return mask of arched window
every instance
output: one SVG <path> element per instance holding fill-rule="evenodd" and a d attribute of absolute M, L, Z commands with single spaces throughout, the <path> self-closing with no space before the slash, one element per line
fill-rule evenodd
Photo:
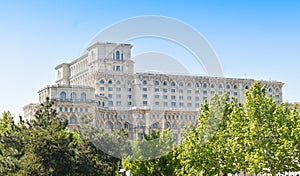
<path fill-rule="evenodd" d="M 82 93 L 81 96 L 81 101 L 86 101 L 86 93 Z"/>
<path fill-rule="evenodd" d="M 168 85 L 167 81 L 164 81 L 163 84 L 163 86 L 167 86 Z"/>
<path fill-rule="evenodd" d="M 237 84 L 236 86 L 235 84 L 233 88 L 236 90 L 238 88 Z"/>
<path fill-rule="evenodd" d="M 143 80 L 142 83 L 143 85 L 147 85 L 147 81 L 145 80 Z"/>
<path fill-rule="evenodd" d="M 115 129 L 120 129 L 120 125 L 121 127 L 120 123 L 116 123 L 114 126 Z"/>
<path fill-rule="evenodd" d="M 213 89 L 215 87 L 214 84 L 211 84 L 211 88 Z"/>
<path fill-rule="evenodd" d="M 179 84 L 180 87 L 183 87 L 183 83 L 181 81 Z"/>
<path fill-rule="evenodd" d="M 230 89 L 230 85 L 228 85 L 230 84 L 226 85 L 226 89 Z"/>
<path fill-rule="evenodd" d="M 122 83 L 119 81 L 117 81 L 116 84 L 119 85 Z"/>
<path fill-rule="evenodd" d="M 221 88 L 222 90 L 223 86 L 221 84 L 218 86 L 220 90 Z"/>
<path fill-rule="evenodd" d="M 66 117 L 61 117 L 61 122 L 65 123 L 64 122 L 66 121 L 65 118 Z"/>
<path fill-rule="evenodd" d="M 196 83 L 195 86 L 197 88 L 199 88 L 199 83 Z"/>
<path fill-rule="evenodd" d="M 144 127 L 143 123 L 138 123 L 138 128 L 141 129 Z"/>
<path fill-rule="evenodd" d="M 108 84 L 112 84 L 112 80 L 110 80 L 109 79 Z"/>
<path fill-rule="evenodd" d="M 154 84 L 155 85 L 159 85 L 159 81 L 155 81 Z"/>
<path fill-rule="evenodd" d="M 76 100 L 76 93 L 74 92 L 72 92 L 70 97 L 71 97 L 72 102 L 73 101 Z"/>
<path fill-rule="evenodd" d="M 245 89 L 248 90 L 249 88 L 248 84 L 247 86 L 246 84 Z"/>
<path fill-rule="evenodd" d="M 170 128 L 168 127 L 171 126 L 167 123 L 164 124 L 164 129 Z"/>
<path fill-rule="evenodd" d="M 191 87 L 191 83 L 187 83 L 187 87 Z"/>
<path fill-rule="evenodd" d="M 268 90 L 271 94 L 273 92 L 272 88 L 269 88 Z"/>
<path fill-rule="evenodd" d="M 60 95 L 60 100 L 66 100 L 66 93 L 65 92 L 61 92 Z"/>
<path fill-rule="evenodd" d="M 203 88 L 207 88 L 207 84 L 205 82 L 203 85 Z"/>
<path fill-rule="evenodd" d="M 75 124 L 76 122 L 76 118 L 75 117 L 71 117 L 70 120 L 70 124 Z"/>
<path fill-rule="evenodd" d="M 104 84 L 104 80 L 100 80 L 100 84 Z"/>
<path fill-rule="evenodd" d="M 116 60 L 120 60 L 120 52 L 118 51 L 116 51 Z"/>
<path fill-rule="evenodd" d="M 152 128 L 157 129 L 158 128 L 158 124 L 156 123 L 155 122 L 152 126 Z"/>
<path fill-rule="evenodd" d="M 106 122 L 105 127 L 107 129 L 112 129 L 112 123 L 110 122 Z"/>
<path fill-rule="evenodd" d="M 129 124 L 127 123 L 125 123 L 124 126 L 125 129 L 129 129 Z"/>
<path fill-rule="evenodd" d="M 172 124 L 172 129 L 177 129 L 177 125 L 176 124 Z"/>
<path fill-rule="evenodd" d="M 171 84 L 170 85 L 174 87 L 176 85 L 175 82 L 171 82 Z"/>

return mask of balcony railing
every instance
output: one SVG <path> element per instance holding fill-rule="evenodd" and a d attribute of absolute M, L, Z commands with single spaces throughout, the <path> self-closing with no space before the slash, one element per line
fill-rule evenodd
<path fill-rule="evenodd" d="M 84 100 L 80 99 L 67 99 L 69 98 L 63 99 L 58 98 L 56 99 L 57 98 L 52 98 L 51 101 L 58 102 L 65 102 L 80 103 L 95 103 L 95 100 L 88 99 Z"/>

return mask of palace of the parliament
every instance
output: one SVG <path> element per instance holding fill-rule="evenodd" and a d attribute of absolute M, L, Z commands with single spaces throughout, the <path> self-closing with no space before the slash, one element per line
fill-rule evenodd
<path fill-rule="evenodd" d="M 54 106 L 62 120 L 68 120 L 70 130 L 76 128 L 82 119 L 86 117 L 92 117 L 94 125 L 108 129 L 115 129 L 126 128 L 129 132 L 130 139 L 143 138 L 144 130 L 149 128 L 158 129 L 170 128 L 176 141 L 181 139 L 180 133 L 185 124 L 197 124 L 197 117 L 199 113 L 201 104 L 207 99 L 208 103 L 213 95 L 226 93 L 232 97 L 236 97 L 240 102 L 244 102 L 244 92 L 256 81 L 252 79 L 220 78 L 216 77 L 145 73 L 134 73 L 134 62 L 131 58 L 131 49 L 133 46 L 129 44 L 101 43 L 98 42 L 87 48 L 85 53 L 78 58 L 69 63 L 63 63 L 55 67 L 56 73 L 56 80 L 55 84 L 47 86 L 38 91 L 39 97 L 39 103 L 45 102 L 47 96 L 54 102 Z M 266 85 L 267 96 L 273 96 L 277 102 L 282 102 L 282 91 L 283 83 L 275 81 L 262 81 L 262 84 Z M 24 118 L 29 119 L 34 118 L 34 114 L 36 109 L 37 104 L 29 104 L 24 107 Z"/>

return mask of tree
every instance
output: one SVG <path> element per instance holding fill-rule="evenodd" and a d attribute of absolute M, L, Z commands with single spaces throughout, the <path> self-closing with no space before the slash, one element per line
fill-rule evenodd
<path fill-rule="evenodd" d="M 23 175 L 67 175 L 73 173 L 73 159 L 75 155 L 74 149 L 76 145 L 73 135 L 73 133 L 69 133 L 67 127 L 67 122 L 62 122 L 62 120 L 57 117 L 57 113 L 52 108 L 53 103 L 49 101 L 49 98 L 47 98 L 46 102 L 40 105 L 35 115 L 35 118 L 27 123 L 27 129 L 23 131 L 24 144 L 25 142 L 24 151 L 24 155 L 20 159 L 21 165 L 21 169 L 18 174 Z"/>
<path fill-rule="evenodd" d="M 299 170 L 299 161 L 300 117 L 296 106 L 292 109 L 285 103 L 277 104 L 272 97 L 267 97 L 265 87 L 258 82 L 252 85 L 249 91 L 245 92 L 245 104 L 240 104 L 234 99 L 228 102 L 225 95 L 220 97 L 216 96 L 212 98 L 210 106 L 206 102 L 201 108 L 201 112 L 199 116 L 199 123 L 198 127 L 191 131 L 183 141 L 178 150 L 181 167 L 179 170 L 179 175 L 211 175 L 243 172 L 251 174 L 256 173 L 270 173 L 273 175 L 293 170 Z"/>
<path fill-rule="evenodd" d="M 229 154 L 228 149 L 228 140 L 227 125 L 228 118 L 233 108 L 231 107 L 236 106 L 236 102 L 229 103 L 227 95 L 220 96 L 216 95 L 211 99 L 210 106 L 206 101 L 201 107 L 201 112 L 198 118 L 199 122 L 198 126 L 191 131 L 183 140 L 183 142 L 179 145 L 178 150 L 179 154 L 177 158 L 180 160 L 180 164 L 184 167 L 179 168 L 179 175 L 212 175 L 224 173 L 231 171 L 231 167 L 228 160 L 232 157 L 225 156 Z"/>
<path fill-rule="evenodd" d="M 17 125 L 14 123 L 13 116 L 9 113 L 11 112 L 4 112 L 1 119 L 0 120 L 0 175 L 10 175 L 10 174 L 18 172 L 20 168 L 20 164 L 19 159 L 22 157 L 23 153 L 23 147 L 22 136 L 20 135 L 21 129 L 21 125 Z"/>
<path fill-rule="evenodd" d="M 132 143 L 132 155 L 122 159 L 122 167 L 129 171 L 133 174 L 145 175 L 168 176 L 175 175 L 176 164 L 179 164 L 177 159 L 174 156 L 174 141 L 173 136 L 170 132 L 170 130 L 164 130 L 161 132 L 159 131 L 149 130 L 149 134 L 144 134 L 145 140 L 137 140 Z"/>

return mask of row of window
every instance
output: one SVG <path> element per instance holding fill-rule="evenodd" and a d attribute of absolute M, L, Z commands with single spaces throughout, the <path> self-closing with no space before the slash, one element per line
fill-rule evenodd
<path fill-rule="evenodd" d="M 234 88 L 232 89 L 237 90 L 239 86 L 235 85 L 232 86 L 228 84 L 224 87 L 228 90 Z M 206 89 L 206 88 L 210 87 L 210 88 L 214 89 L 215 88 L 215 84 L 210 84 L 212 85 L 208 86 L 208 84 L 204 83 L 202 84 L 202 88 Z M 163 81 L 161 85 L 166 86 L 168 86 L 169 85 L 167 81 Z M 176 85 L 176 83 L 175 82 L 171 82 L 170 85 L 171 87 L 175 87 Z M 160 85 L 160 82 L 158 81 L 154 81 L 154 85 Z M 188 83 L 187 82 L 186 87 L 192 87 L 192 83 Z M 195 83 L 195 87 L 198 88 L 200 88 L 200 84 L 199 83 Z M 148 85 L 147 81 L 145 80 L 143 80 L 142 83 L 144 85 Z M 178 84 L 179 87 L 183 87 L 184 86 L 184 82 L 183 84 L 182 82 Z M 221 84 L 219 84 L 218 87 L 219 89 L 223 89 L 223 85 Z M 279 88 L 275 88 L 275 92 L 278 93 L 280 92 L 280 90 Z M 105 82 L 104 80 L 100 80 L 99 84 L 104 84 Z M 108 84 L 113 84 L 113 81 L 109 79 Z M 244 88 L 245 90 L 249 89 L 249 87 L 247 84 Z M 273 90 L 272 88 L 268 88 L 269 93 L 270 92 L 273 92 Z M 115 82 L 118 84 L 121 84 L 121 82 L 119 81 Z M 146 88 L 145 89 L 147 92 Z M 143 89 L 144 91 L 144 88 Z"/>
<path fill-rule="evenodd" d="M 80 108 L 74 107 L 76 108 L 72 107 L 59 107 L 59 112 L 88 112 L 88 108 Z"/>
<path fill-rule="evenodd" d="M 61 92 L 60 95 L 60 100 L 64 101 L 65 100 L 67 99 L 67 95 L 66 92 Z M 74 101 L 79 99 L 77 99 L 77 94 L 74 92 L 73 91 L 70 95 L 70 100 Z M 80 101 L 86 101 L 87 97 L 86 93 L 81 93 L 80 97 Z"/>
<path fill-rule="evenodd" d="M 166 81 L 163 81 L 161 84 L 163 86 L 167 86 L 169 85 L 172 87 L 178 86 L 177 85 L 175 82 L 171 82 L 170 84 Z M 189 83 L 185 84 L 181 82 L 178 85 L 180 87 L 186 86 L 187 87 L 192 87 L 192 83 Z M 207 83 L 203 83 L 202 86 L 202 88 L 207 88 L 209 87 Z M 143 80 L 142 83 L 142 85 L 148 85 L 147 81 L 145 80 Z M 154 81 L 154 85 L 160 85 L 160 83 L 159 81 Z M 199 83 L 195 83 L 195 87 L 199 88 L 201 87 Z M 105 82 L 104 80 L 100 80 L 99 84 L 105 84 Z M 231 89 L 231 87 L 228 83 L 226 86 L 226 89 Z M 223 85 L 221 84 L 219 85 L 218 86 L 219 89 L 223 89 Z M 113 84 L 113 82 L 112 80 L 108 80 L 108 84 Z M 211 83 L 210 88 L 215 88 L 215 86 L 216 85 L 212 84 Z M 238 87 L 239 86 L 235 85 L 234 84 L 233 89 L 238 89 Z M 121 82 L 119 81 L 117 81 L 116 84 L 121 84 Z M 249 89 L 249 86 L 245 86 L 245 89 Z M 118 69 L 120 70 L 121 70 L 121 68 L 119 65 Z M 114 70 L 116 70 L 117 68 L 115 65 Z M 279 92 L 279 89 L 278 90 Z"/>
<path fill-rule="evenodd" d="M 77 119 L 74 117 L 70 117 L 69 122 L 71 124 L 77 124 Z M 63 117 L 61 117 L 62 122 L 65 122 L 67 118 Z"/>
<path fill-rule="evenodd" d="M 163 87 L 162 92 L 167 93 L 169 90 L 172 93 L 176 93 L 176 89 L 170 89 L 164 88 Z M 160 88 L 154 88 L 154 92 L 160 92 Z M 107 90 L 111 92 L 113 91 L 113 87 L 108 87 Z M 144 88 L 146 87 L 142 88 L 143 93 L 148 91 L 148 88 Z M 192 90 L 186 90 L 187 95 L 192 93 Z M 117 87 L 116 90 L 117 92 L 121 92 L 121 88 L 119 87 Z M 179 89 L 178 92 L 180 93 L 184 93 L 184 90 L 183 89 Z M 105 87 L 100 87 L 100 91 L 105 91 Z M 203 90 L 203 94 L 206 95 L 208 92 L 207 90 Z M 195 94 L 199 94 L 200 92 L 199 90 L 195 90 Z M 212 95 L 215 94 L 215 91 L 211 90 L 213 91 L 210 91 L 210 92 Z M 222 91 L 218 91 L 218 94 L 220 95 L 224 92 Z M 131 88 L 128 88 L 128 92 L 131 92 Z M 236 95 L 239 93 L 235 92 L 233 93 Z"/>
<path fill-rule="evenodd" d="M 159 119 L 163 118 L 169 120 L 195 120 L 196 118 L 196 116 L 192 116 L 178 115 L 164 115 L 154 114 L 151 116 L 149 116 L 153 119 Z M 107 119 L 121 119 L 132 118 L 133 116 L 122 115 L 110 114 L 106 114 L 105 117 Z M 133 117 L 143 119 L 145 118 L 145 114 L 138 114 Z"/>
<path fill-rule="evenodd" d="M 120 122 L 114 123 L 114 124 L 111 122 L 106 122 L 105 124 L 105 128 L 108 129 L 120 129 L 122 126 Z M 170 128 L 173 129 L 178 129 L 177 124 L 174 124 L 170 125 L 170 123 L 164 123 L 163 128 L 166 129 Z M 142 123 L 138 123 L 136 127 L 138 129 L 144 129 L 146 126 Z M 155 123 L 150 126 L 154 129 L 158 129 L 159 128 L 159 124 L 157 123 Z M 124 128 L 129 128 L 129 124 L 128 123 L 124 123 Z M 183 123 L 181 125 L 180 123 L 180 128 L 182 128 L 186 125 Z"/>

